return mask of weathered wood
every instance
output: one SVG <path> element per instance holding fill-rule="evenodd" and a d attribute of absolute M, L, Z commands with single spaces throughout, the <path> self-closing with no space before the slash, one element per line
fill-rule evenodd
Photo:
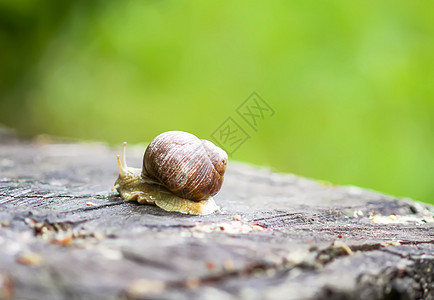
<path fill-rule="evenodd" d="M 143 299 L 147 298 L 200 299 L 385 299 L 434 299 L 434 207 L 407 199 L 400 199 L 355 187 L 338 187 L 288 174 L 277 174 L 268 170 L 230 161 L 223 189 L 215 198 L 222 212 L 207 216 L 190 216 L 166 212 L 158 208 L 124 201 L 110 189 L 117 176 L 115 156 L 121 150 L 94 143 L 59 143 L 47 140 L 25 142 L 17 140 L 12 133 L 2 130 L 0 134 L 0 284 L 0 299 Z M 140 166 L 144 147 L 129 147 L 129 166 Z"/>

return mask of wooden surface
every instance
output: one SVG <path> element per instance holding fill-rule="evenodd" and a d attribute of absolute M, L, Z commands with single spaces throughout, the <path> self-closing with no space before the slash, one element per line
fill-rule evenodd
<path fill-rule="evenodd" d="M 434 207 L 407 199 L 399 199 L 355 187 L 338 187 L 288 174 L 276 174 L 268 170 L 230 161 L 222 190 L 215 198 L 222 212 L 204 217 L 165 212 L 158 208 L 123 201 L 111 188 L 117 176 L 116 156 L 121 148 L 111 149 L 99 143 L 60 143 L 44 138 L 31 142 L 18 141 L 11 132 L 0 130 L 0 299 L 297 299 L 434 299 Z M 144 147 L 128 148 L 128 165 L 140 167 Z"/>

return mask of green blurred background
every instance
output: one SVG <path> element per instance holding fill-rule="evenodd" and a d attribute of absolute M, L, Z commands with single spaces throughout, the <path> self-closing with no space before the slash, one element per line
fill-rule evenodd
<path fill-rule="evenodd" d="M 0 123 L 17 129 L 21 135 L 29 137 L 42 133 L 118 144 L 125 140 L 132 143 L 147 142 L 163 131 L 177 129 L 191 132 L 206 139 L 228 117 L 232 115 L 252 137 L 230 158 L 339 184 L 353 184 L 396 195 L 434 203 L 434 1 L 424 1 L 119 1 L 0 0 Z M 275 111 L 275 115 L 262 121 L 256 133 L 237 117 L 235 110 L 255 90 Z"/>

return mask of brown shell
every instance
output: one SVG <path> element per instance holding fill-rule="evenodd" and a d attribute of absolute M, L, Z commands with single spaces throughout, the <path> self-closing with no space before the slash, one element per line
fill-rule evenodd
<path fill-rule="evenodd" d="M 150 144 L 145 152 L 143 163 L 142 174 L 143 177 L 149 177 L 158 181 L 162 184 L 174 194 L 180 197 L 198 201 L 205 199 L 216 194 L 221 188 L 228 158 L 226 152 L 209 141 L 199 139 L 195 136 L 189 133 L 180 131 L 168 131 L 157 136 Z"/>

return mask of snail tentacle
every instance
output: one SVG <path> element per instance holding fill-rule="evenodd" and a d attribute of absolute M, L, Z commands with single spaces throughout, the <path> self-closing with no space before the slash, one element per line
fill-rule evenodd
<path fill-rule="evenodd" d="M 125 169 L 127 168 L 126 157 L 126 150 L 127 142 L 123 142 L 122 157 L 122 165 Z"/>
<path fill-rule="evenodd" d="M 117 161 L 119 170 L 119 175 L 120 177 L 124 177 L 124 169 L 121 163 L 120 157 L 119 155 L 115 156 L 117 157 Z"/>
<path fill-rule="evenodd" d="M 126 158 L 126 142 L 123 143 L 122 156 L 117 156 L 119 175 L 113 188 L 117 189 L 122 198 L 126 200 L 136 201 L 143 204 L 153 204 L 168 211 L 173 211 L 195 215 L 206 215 L 219 210 L 212 197 L 219 191 L 222 185 L 227 162 L 227 153 L 209 141 L 199 139 L 195 136 L 186 132 L 178 131 L 169 131 L 159 135 L 150 143 L 145 152 L 142 169 L 127 167 Z"/>

